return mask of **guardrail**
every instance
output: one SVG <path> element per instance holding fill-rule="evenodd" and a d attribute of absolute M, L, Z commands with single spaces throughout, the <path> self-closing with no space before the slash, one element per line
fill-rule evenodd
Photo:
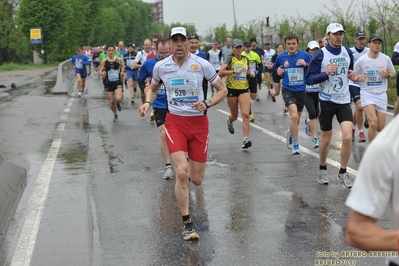
<path fill-rule="evenodd" d="M 59 64 L 58 69 L 57 80 L 55 85 L 52 91 L 53 94 L 66 94 L 70 95 L 71 93 L 72 86 L 75 80 L 75 70 L 72 68 L 71 59 L 69 59 Z"/>

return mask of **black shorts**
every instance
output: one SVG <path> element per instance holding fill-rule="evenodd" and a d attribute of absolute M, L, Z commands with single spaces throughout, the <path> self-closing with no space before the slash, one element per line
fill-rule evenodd
<path fill-rule="evenodd" d="M 93 62 L 93 66 L 95 67 L 99 67 L 100 63 L 101 62 Z"/>
<path fill-rule="evenodd" d="M 334 115 L 336 116 L 338 121 L 341 125 L 342 122 L 348 121 L 352 122 L 353 121 L 353 117 L 352 110 L 350 104 L 351 103 L 343 104 L 337 104 L 328 102 L 320 101 L 320 110 L 319 119 L 321 131 L 328 131 L 332 130 L 332 123 Z"/>
<path fill-rule="evenodd" d="M 296 104 L 298 112 L 302 112 L 305 105 L 306 99 L 306 92 L 305 90 L 297 92 L 296 92 L 289 90 L 283 88 L 282 93 L 282 94 L 285 104 L 287 107 L 292 104 Z"/>
<path fill-rule="evenodd" d="M 273 73 L 272 75 L 272 79 L 273 83 L 275 83 L 279 84 L 282 79 L 282 76 L 280 76 L 276 74 Z"/>
<path fill-rule="evenodd" d="M 235 89 L 227 88 L 228 92 L 227 97 L 237 97 L 242 94 L 245 93 L 249 93 L 249 89 Z"/>
<path fill-rule="evenodd" d="M 122 88 L 122 82 L 110 83 L 104 82 L 104 90 L 108 92 L 114 91 L 119 88 L 123 89 Z"/>
<path fill-rule="evenodd" d="M 306 97 L 305 106 L 307 110 L 309 115 L 309 119 L 314 119 L 318 117 L 319 111 L 319 92 L 306 92 Z"/>
<path fill-rule="evenodd" d="M 255 77 L 253 78 L 249 76 L 247 76 L 248 83 L 249 85 L 249 89 L 250 93 L 257 93 L 257 86 L 258 86 L 257 82 L 257 78 Z"/>
<path fill-rule="evenodd" d="M 168 110 L 166 109 L 162 109 L 154 108 L 154 114 L 155 122 L 157 126 L 158 127 L 159 127 L 165 123 L 166 115 L 168 112 Z"/>
<path fill-rule="evenodd" d="M 273 73 L 273 69 L 269 69 L 269 68 L 265 66 L 263 70 L 263 72 L 268 73 Z"/>
<path fill-rule="evenodd" d="M 355 86 L 351 85 L 349 85 L 349 89 L 353 102 L 355 102 L 356 103 L 359 99 L 360 101 L 360 87 Z"/>

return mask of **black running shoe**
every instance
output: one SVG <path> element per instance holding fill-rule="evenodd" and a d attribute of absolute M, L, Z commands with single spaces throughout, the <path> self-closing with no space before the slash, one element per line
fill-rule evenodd
<path fill-rule="evenodd" d="M 186 241 L 194 240 L 198 240 L 199 238 L 198 234 L 196 233 L 194 229 L 194 225 L 191 220 L 191 217 L 190 219 L 184 222 L 183 223 L 183 230 L 182 235 L 183 233 L 183 239 Z"/>
<path fill-rule="evenodd" d="M 119 102 L 116 102 L 116 105 L 117 109 L 119 112 L 122 111 L 122 108 Z"/>

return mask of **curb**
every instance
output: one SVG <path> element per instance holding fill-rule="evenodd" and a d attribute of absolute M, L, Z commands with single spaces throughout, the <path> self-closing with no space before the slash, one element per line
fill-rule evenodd
<path fill-rule="evenodd" d="M 6 161 L 0 156 L 0 245 L 3 241 L 9 225 L 12 220 L 14 215 L 20 199 L 25 188 L 27 183 L 27 176 L 26 169 L 20 167 L 10 162 Z"/>

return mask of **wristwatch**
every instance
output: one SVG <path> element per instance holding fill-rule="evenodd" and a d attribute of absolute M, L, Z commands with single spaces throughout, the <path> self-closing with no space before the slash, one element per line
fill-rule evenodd
<path fill-rule="evenodd" d="M 209 99 L 207 100 L 205 100 L 203 101 L 207 108 L 208 109 L 211 107 L 212 103 L 213 102 Z"/>

